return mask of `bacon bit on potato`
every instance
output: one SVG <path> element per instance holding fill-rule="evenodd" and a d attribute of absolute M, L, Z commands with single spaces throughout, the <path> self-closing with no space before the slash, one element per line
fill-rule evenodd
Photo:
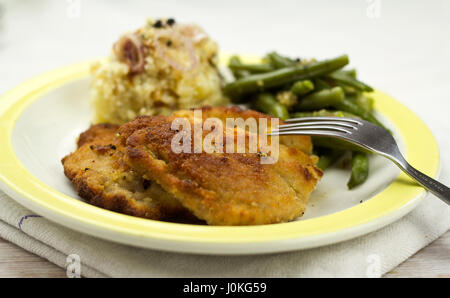
<path fill-rule="evenodd" d="M 140 39 L 137 34 L 126 34 L 121 37 L 119 41 L 114 44 L 113 49 L 114 53 L 119 60 L 126 63 L 130 69 L 130 74 L 136 74 L 140 73 L 144 71 L 145 63 L 144 49 L 144 45 Z"/>

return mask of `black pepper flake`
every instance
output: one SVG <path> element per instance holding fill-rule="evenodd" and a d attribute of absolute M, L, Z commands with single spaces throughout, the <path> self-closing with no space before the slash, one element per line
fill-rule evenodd
<path fill-rule="evenodd" d="M 175 24 L 175 20 L 173 18 L 169 18 L 167 21 L 167 25 L 171 26 Z"/>
<path fill-rule="evenodd" d="M 266 157 L 269 156 L 265 153 L 261 152 L 257 152 L 258 157 Z"/>
<path fill-rule="evenodd" d="M 95 146 L 91 145 L 88 147 L 92 150 L 95 148 L 93 147 Z"/>
<path fill-rule="evenodd" d="M 157 20 L 153 25 L 154 28 L 159 28 L 163 27 L 163 25 L 161 21 L 162 20 Z"/>
<path fill-rule="evenodd" d="M 167 47 L 170 47 L 172 45 L 172 41 L 170 40 L 168 40 L 166 44 Z"/>
<path fill-rule="evenodd" d="M 86 171 L 90 169 L 88 168 L 83 169 Z"/>
<path fill-rule="evenodd" d="M 362 201 L 361 199 L 360 203 L 364 202 Z"/>
<path fill-rule="evenodd" d="M 146 190 L 151 186 L 151 181 L 149 180 L 144 179 L 142 184 L 145 191 Z"/>
<path fill-rule="evenodd" d="M 110 148 L 113 150 L 116 150 L 117 149 L 115 145 L 110 144 Z"/>

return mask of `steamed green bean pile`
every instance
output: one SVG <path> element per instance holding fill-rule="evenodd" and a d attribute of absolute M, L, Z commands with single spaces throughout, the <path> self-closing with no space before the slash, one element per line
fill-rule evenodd
<path fill-rule="evenodd" d="M 373 90 L 370 86 L 358 80 L 355 70 L 345 70 L 344 68 L 349 62 L 348 56 L 344 55 L 323 61 L 295 59 L 283 56 L 275 52 L 271 52 L 265 56 L 261 63 L 253 64 L 244 63 L 238 56 L 231 57 L 228 65 L 234 76 L 235 80 L 225 85 L 224 92 L 235 103 L 249 104 L 251 108 L 284 120 L 290 118 L 318 116 L 351 117 L 363 119 L 384 127 L 373 114 L 373 100 L 369 95 Z M 317 166 L 324 170 L 343 158 L 344 155 L 351 156 L 351 172 L 347 187 L 351 189 L 363 183 L 368 179 L 369 167 L 368 153 L 356 146 L 344 141 L 332 138 L 312 136 L 315 153 L 319 158 Z"/>

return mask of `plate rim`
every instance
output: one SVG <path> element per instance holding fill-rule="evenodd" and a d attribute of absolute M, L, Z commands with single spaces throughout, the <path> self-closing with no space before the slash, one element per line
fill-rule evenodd
<path fill-rule="evenodd" d="M 26 169 L 14 152 L 12 136 L 16 122 L 29 105 L 46 93 L 65 84 L 88 76 L 90 67 L 97 59 L 74 64 L 39 75 L 19 85 L 10 91 L 0 96 L 0 129 L 6 133 L 0 134 L 0 157 L 0 189 L 24 206 L 52 221 L 77 231 L 115 242 L 153 249 L 189 253 L 214 254 L 255 254 L 288 251 L 315 247 L 347 240 L 378 229 L 398 219 L 413 209 L 427 192 L 417 185 L 409 185 L 412 180 L 402 172 L 396 180 L 375 196 L 359 205 L 331 214 L 302 221 L 260 226 L 228 227 L 204 226 L 163 222 L 129 216 L 93 206 L 64 194 L 46 185 Z M 375 108 L 385 117 L 395 125 L 404 142 L 408 161 L 433 178 L 438 174 L 440 161 L 438 144 L 432 133 L 421 119 L 408 108 L 393 98 L 379 91 L 375 91 Z M 394 202 L 388 197 L 397 197 Z"/>

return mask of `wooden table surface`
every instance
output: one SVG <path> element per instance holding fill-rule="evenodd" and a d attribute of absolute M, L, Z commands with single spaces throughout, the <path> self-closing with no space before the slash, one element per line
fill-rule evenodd
<path fill-rule="evenodd" d="M 428 246 L 424 248 L 385 276 L 386 278 L 405 277 L 427 277 L 450 278 L 450 230 L 448 232 Z M 50 278 L 61 277 L 66 277 L 65 269 L 59 267 L 42 258 L 30 253 L 19 247 L 0 238 L 0 277 L 46 277 Z"/>

